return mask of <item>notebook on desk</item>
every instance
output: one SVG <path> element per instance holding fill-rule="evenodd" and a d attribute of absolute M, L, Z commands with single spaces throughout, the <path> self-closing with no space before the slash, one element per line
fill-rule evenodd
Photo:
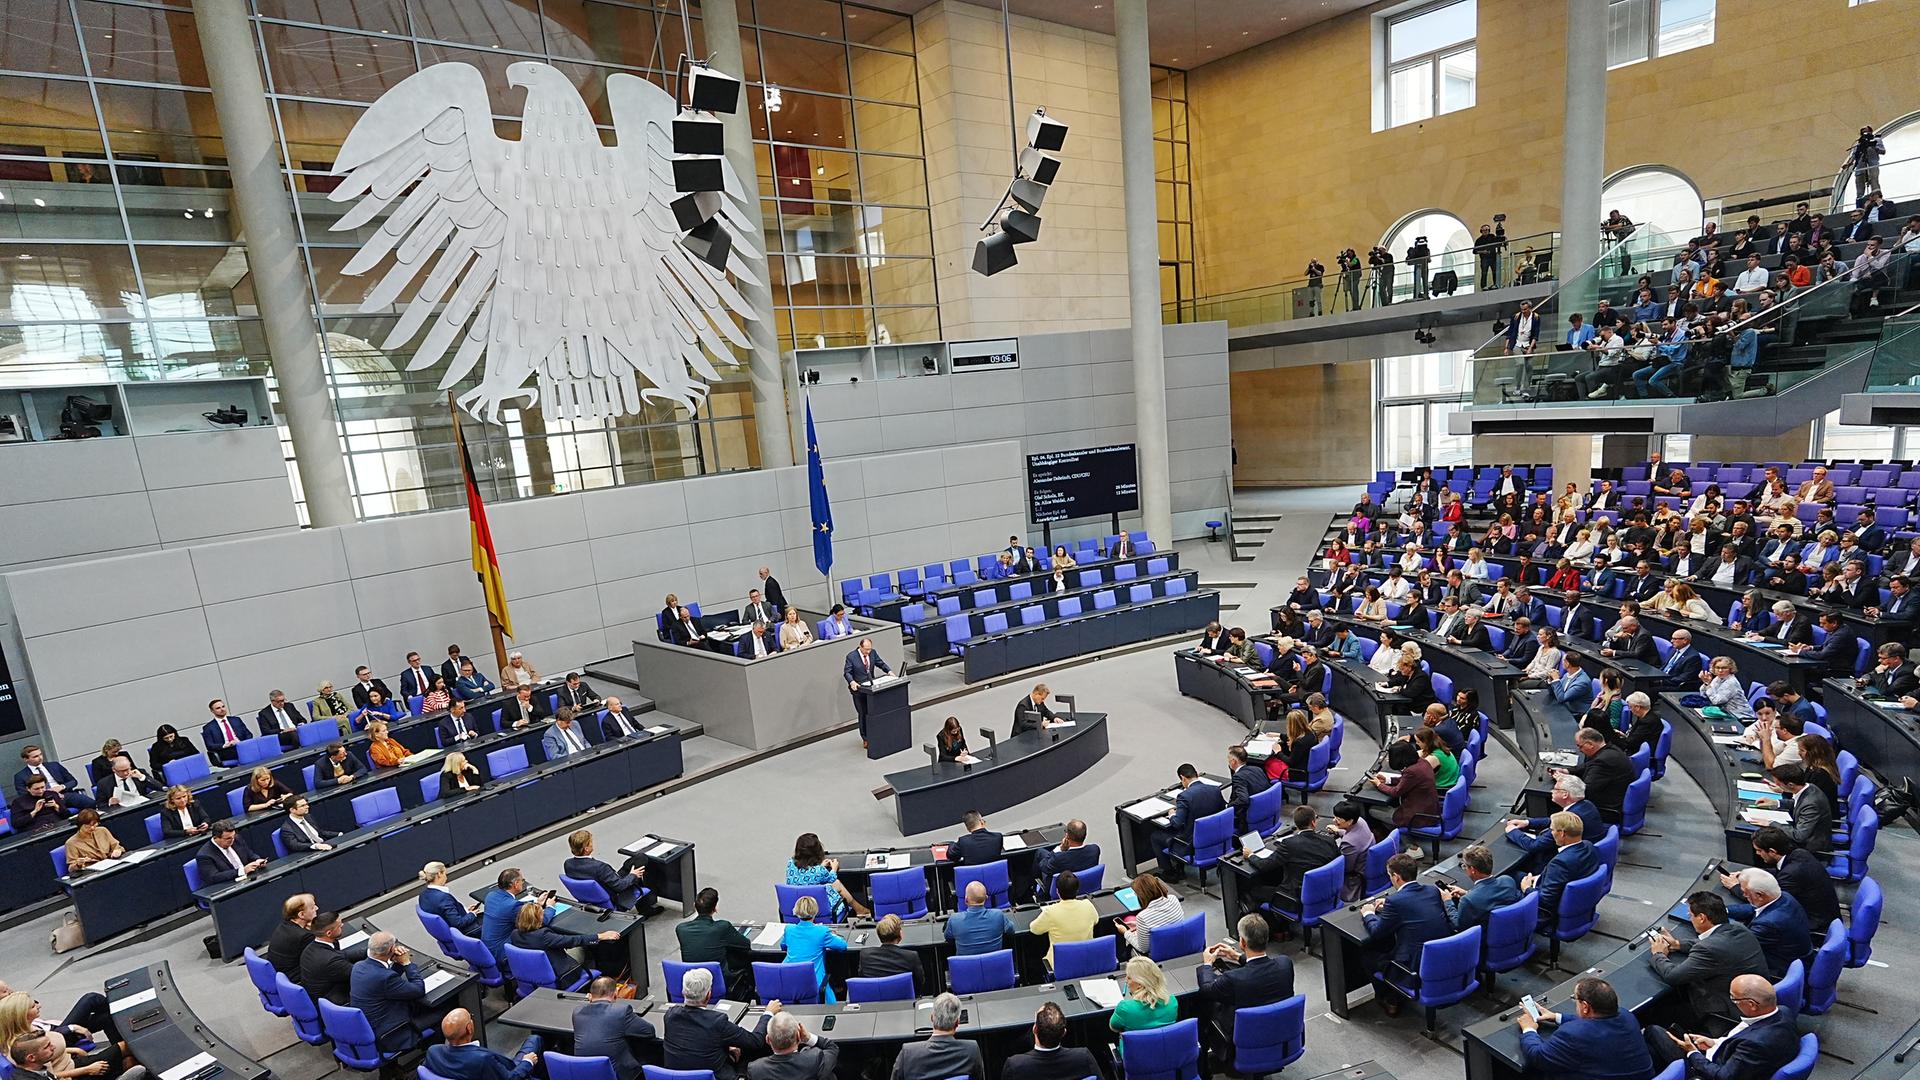
<path fill-rule="evenodd" d="M 1134 890 L 1130 885 L 1116 890 L 1113 894 L 1114 898 L 1121 903 L 1128 911 L 1137 912 L 1141 906 Z"/>

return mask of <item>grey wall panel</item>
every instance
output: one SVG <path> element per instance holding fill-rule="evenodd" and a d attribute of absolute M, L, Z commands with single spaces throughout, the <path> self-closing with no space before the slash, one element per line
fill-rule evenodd
<path fill-rule="evenodd" d="M 880 425 L 884 443 L 890 449 L 908 449 L 952 446 L 957 442 L 955 415 L 950 409 L 924 413 L 891 413 L 882 415 Z"/>
<path fill-rule="evenodd" d="M 55 568 L 10 576 L 8 580 L 15 616 L 22 625 L 33 627 L 36 634 L 59 633 L 91 626 L 108 625 L 149 615 L 198 607 L 200 602 L 191 561 L 186 552 L 164 552 L 154 556 L 101 559 L 88 564 L 87 574 L 68 572 Z"/>
<path fill-rule="evenodd" d="M 1087 365 L 1049 367 L 1023 371 L 1024 400 L 1029 404 L 1056 405 L 1073 403 L 1077 399 L 1089 396 L 1096 392 Z"/>
<path fill-rule="evenodd" d="M 143 490 L 138 457 L 132 438 L 104 438 L 74 441 L 12 443 L 0 447 L 0 506 L 82 498 Z"/>
<path fill-rule="evenodd" d="M 216 657 L 229 657 L 277 650 L 288 646 L 338 635 L 344 630 L 358 631 L 360 623 L 352 584 L 341 582 L 205 606 L 205 619 Z"/>
<path fill-rule="evenodd" d="M 1006 481 L 995 479 L 974 484 L 950 485 L 946 490 L 948 520 L 952 522 L 968 522 L 1004 515 L 1008 509 L 1008 485 Z M 1013 500 L 1017 511 L 1017 500 Z"/>
<path fill-rule="evenodd" d="M 578 498 L 584 512 L 588 535 L 592 537 L 610 537 L 678 526 L 687 522 L 685 485 L 681 483 L 659 483 L 598 490 L 582 493 Z M 535 500 L 536 505 L 548 500 Z"/>
<path fill-rule="evenodd" d="M 15 511 L 0 515 L 0 570 L 13 565 L 111 553 L 128 548 L 156 546 L 161 542 L 147 494 L 142 491 L 129 494 L 102 495 L 36 504 L 30 512 Z"/>
<path fill-rule="evenodd" d="M 269 426 L 174 434 L 133 439 L 149 491 L 260 479 L 278 479 L 284 487 L 288 484 L 287 470 L 276 428 Z M 284 501 L 291 503 L 290 487 Z"/>
<path fill-rule="evenodd" d="M 562 638 L 602 629 L 602 620 L 597 589 L 591 586 L 563 591 L 527 596 L 513 601 L 510 609 L 516 632 L 516 643 Z"/>
<path fill-rule="evenodd" d="M 954 404 L 951 386 L 952 380 L 935 376 L 914 377 L 883 380 L 876 384 L 876 404 L 882 414 L 941 412 L 951 411 Z"/>
<path fill-rule="evenodd" d="M 945 524 L 947 520 L 947 502 L 945 494 L 940 488 L 901 492 L 869 507 L 869 535 L 878 535 Z"/>
<path fill-rule="evenodd" d="M 523 651 L 543 675 L 562 674 L 567 671 L 582 669 L 588 662 L 630 651 L 632 638 L 621 638 L 617 647 L 610 648 L 607 634 L 602 629 L 596 628 L 589 632 L 513 645 Z M 608 688 L 601 687 L 602 694 L 608 692 Z"/>
<path fill-rule="evenodd" d="M 1223 436 L 1216 421 L 1211 418 L 1197 419 L 1169 420 L 1168 427 L 1169 451 L 1177 451 L 1216 447 L 1224 445 Z"/>
<path fill-rule="evenodd" d="M 688 522 L 714 521 L 779 506 L 778 489 L 771 475 L 764 471 L 750 471 L 702 477 L 681 482 L 686 497 Z"/>
<path fill-rule="evenodd" d="M 694 564 L 695 557 L 689 528 L 682 526 L 601 537 L 591 541 L 592 563 L 599 581 L 614 580 L 680 569 Z"/>
<path fill-rule="evenodd" d="M 306 702 L 314 697 L 321 682 L 332 679 L 338 692 L 349 700 L 353 669 L 363 662 L 375 667 L 381 678 L 390 678 L 404 663 L 404 651 L 391 659 L 393 663 L 381 663 L 384 657 L 370 656 L 361 634 L 355 632 L 331 636 L 285 647 L 223 659 L 218 666 L 221 690 L 232 712 L 243 715 L 252 727 L 252 715 L 265 706 L 272 690 L 280 688 L 304 715 Z M 206 721 L 205 701 L 214 695 L 209 687 L 204 687 L 194 714 L 196 725 Z M 423 658 L 434 655 L 422 647 Z"/>
<path fill-rule="evenodd" d="M 748 590 L 760 586 L 757 569 L 762 566 L 768 566 L 774 578 L 782 583 L 783 589 L 791 582 L 799 582 L 798 573 L 788 573 L 790 561 L 785 550 L 759 556 L 712 561 L 704 560 L 690 572 L 688 585 L 678 590 L 683 602 L 696 598 L 703 606 L 703 613 L 709 614 L 725 609 L 739 610 L 745 604 Z M 813 572 L 810 560 L 805 565 L 810 576 Z"/>
<path fill-rule="evenodd" d="M 56 697 L 42 696 L 45 727 L 57 752 L 77 769 L 96 754 L 106 738 L 118 738 L 135 749 L 136 759 L 144 766 L 146 747 L 152 743 L 155 728 L 164 723 L 174 724 L 198 746 L 201 742 L 199 727 L 210 718 L 206 705 L 210 699 L 226 696 L 219 669 L 211 664 L 178 670 L 153 673 L 140 679 L 138 709 L 131 709 L 125 685 L 116 684 Z"/>
<path fill-rule="evenodd" d="M 1018 439 L 1026 432 L 1024 410 L 1016 403 L 961 409 L 954 413 L 955 438 L 962 441 Z"/>
<path fill-rule="evenodd" d="M 879 400 L 875 382 L 862 382 L 855 384 L 816 385 L 808 390 L 807 395 L 812 402 L 816 427 L 827 422 L 872 417 L 880 411 Z M 796 407 L 796 414 L 804 422 L 805 408 Z"/>
<path fill-rule="evenodd" d="M 1207 386 L 1185 387 L 1168 390 L 1168 420 L 1207 419 L 1221 429 L 1222 440 L 1230 439 L 1230 427 L 1221 424 L 1219 418 L 1229 415 L 1230 397 L 1226 384 Z"/>
<path fill-rule="evenodd" d="M 583 499 L 534 499 L 500 504 L 488 510 L 488 523 L 497 551 L 502 553 L 544 548 L 585 540 L 589 537 Z"/>
<path fill-rule="evenodd" d="M 464 510 L 368 521 L 341 527 L 341 534 L 351 575 L 359 579 L 453 562 L 471 562 L 471 536 Z"/>
<path fill-rule="evenodd" d="M 49 635 L 37 635 L 29 639 L 34 678 L 42 693 L 67 693 L 117 685 L 123 686 L 161 673 L 210 664 L 215 658 L 204 614 L 197 608 L 131 619 Z"/>
<path fill-rule="evenodd" d="M 388 626 L 363 629 L 364 659 L 381 677 L 392 677 L 405 666 L 405 655 L 410 648 L 420 651 L 424 658 L 444 659 L 447 644 L 458 643 L 492 678 L 497 679 L 486 611 L 479 604 L 477 588 L 472 594 L 475 606 L 418 618 Z M 351 682 L 352 669 L 351 665 L 332 677 L 342 683 Z"/>
<path fill-rule="evenodd" d="M 198 545 L 181 549 L 191 560 L 200 602 L 212 604 L 347 580 L 349 575 L 342 538 L 337 530 L 300 530 L 260 539 Z"/>
<path fill-rule="evenodd" d="M 499 562 L 511 603 L 522 597 L 542 596 L 570 589 L 590 587 L 597 581 L 590 543 L 582 541 L 502 554 Z"/>
<path fill-rule="evenodd" d="M 1023 400 L 1023 386 L 1020 369 L 1002 371 L 981 371 L 958 373 L 950 380 L 952 405 L 957 410 L 977 407 L 1015 404 Z"/>
<path fill-rule="evenodd" d="M 152 512 L 162 543 L 173 545 L 191 541 L 226 539 L 237 533 L 260 533 L 283 528 L 290 531 L 299 527 L 298 514 L 289 496 L 289 484 L 284 473 L 278 477 L 150 491 Z"/>
<path fill-rule="evenodd" d="M 469 557 L 459 562 L 416 568 L 404 572 L 370 576 L 356 576 L 353 582 L 362 628 L 371 628 L 401 624 L 425 614 L 453 611 L 484 604 Z"/>
<path fill-rule="evenodd" d="M 717 560 L 755 557 L 755 553 L 786 547 L 778 511 L 716 518 L 704 521 L 695 521 L 689 528 L 693 550 L 701 563 Z M 750 503 L 733 504 L 732 510 L 737 513 L 744 506 L 768 506 L 777 505 L 772 497 L 774 493 L 771 485 L 765 485 L 761 491 L 752 494 L 768 496 Z"/>
<path fill-rule="evenodd" d="M 614 642 L 625 640 L 626 631 L 618 628 L 641 623 L 652 624 L 654 616 L 663 608 L 665 596 L 670 593 L 678 594 L 683 602 L 698 602 L 696 597 L 681 594 L 691 580 L 688 574 L 677 571 L 609 581 L 603 579 L 596 587 L 601 613 Z"/>
<path fill-rule="evenodd" d="M 823 453 L 838 456 L 878 454 L 886 449 L 882 426 L 876 418 L 865 418 L 832 422 L 820 421 L 816 416 L 816 435 Z"/>
<path fill-rule="evenodd" d="M 946 562 L 951 557 L 974 549 L 966 547 L 956 547 L 952 542 L 950 529 L 944 525 L 893 532 L 869 539 L 871 562 L 864 564 L 876 571 L 923 566 L 936 560 Z M 837 560 L 835 569 L 836 599 L 838 595 L 837 584 L 839 580 L 854 576 L 850 563 L 848 572 L 841 572 L 841 565 Z M 932 555 L 936 552 L 945 552 L 949 555 Z M 872 573 L 863 573 L 862 577 L 871 577 Z"/>

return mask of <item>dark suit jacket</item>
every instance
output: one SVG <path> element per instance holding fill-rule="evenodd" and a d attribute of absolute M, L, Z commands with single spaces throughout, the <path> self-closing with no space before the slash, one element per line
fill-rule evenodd
<path fill-rule="evenodd" d="M 1224 965 L 1202 964 L 1197 970 L 1200 998 L 1211 1004 L 1214 1017 L 1224 1031 L 1232 1032 L 1234 1010 L 1271 1004 L 1292 996 L 1294 991 L 1294 964 L 1287 956 L 1268 955 L 1249 959 L 1244 964 Z"/>
<path fill-rule="evenodd" d="M 410 668 L 403 671 L 400 676 L 402 696 L 399 700 L 404 704 L 411 697 L 425 695 L 431 687 L 432 679 L 440 673 L 430 666 L 423 664 L 418 675 Z M 447 683 L 450 690 L 455 679 L 449 679 Z"/>
<path fill-rule="evenodd" d="M 452 893 L 428 887 L 419 894 L 418 903 L 420 908 L 443 919 L 454 930 L 469 936 L 479 937 L 481 918 L 478 913 L 471 912 Z"/>
<path fill-rule="evenodd" d="M 882 978 L 903 973 L 912 974 L 916 988 L 925 987 L 926 983 L 917 951 L 900 945 L 881 945 L 861 950 L 859 954 L 858 978 Z"/>
<path fill-rule="evenodd" d="M 1848 676 L 1854 674 L 1858 651 L 1858 638 L 1847 626 L 1843 624 L 1827 635 L 1825 642 L 1806 654 L 1824 662 L 1829 673 L 1838 676 Z"/>
<path fill-rule="evenodd" d="M 1175 808 L 1170 816 L 1169 829 L 1182 840 L 1190 842 L 1196 820 L 1226 810 L 1226 803 L 1220 788 L 1203 781 L 1196 781 L 1179 792 L 1174 798 Z"/>
<path fill-rule="evenodd" d="M 1564 1023 L 1544 1031 L 1522 1032 L 1521 1051 L 1527 1075 L 1562 1080 L 1644 1080 L 1656 1071 L 1634 1014 L 1624 1010 L 1609 1018 L 1579 1019 L 1568 1006 Z"/>
<path fill-rule="evenodd" d="M 1040 730 L 1044 722 L 1055 719 L 1055 715 L 1045 702 L 1035 703 L 1030 694 L 1026 694 L 1017 702 L 1013 712 L 1011 735 L 1017 736 L 1026 732 Z"/>
<path fill-rule="evenodd" d="M 1005 858 L 1002 835 L 989 828 L 983 828 L 971 831 L 951 842 L 948 849 L 948 861 L 956 865 L 977 865 L 998 861 Z"/>
<path fill-rule="evenodd" d="M 1874 669 L 1868 679 L 1868 685 L 1888 697 L 1895 698 L 1912 694 L 1920 689 L 1920 676 L 1913 665 L 1904 663 L 1892 670 Z"/>
<path fill-rule="evenodd" d="M 210 720 L 202 727 L 202 742 L 210 754 L 232 744 L 227 742 L 218 720 Z M 252 733 L 239 716 L 229 714 L 227 719 L 239 741 L 252 738 Z"/>
<path fill-rule="evenodd" d="M 1642 628 L 1630 635 L 1606 638 L 1602 646 L 1613 649 L 1618 657 L 1629 657 L 1657 665 L 1659 661 L 1657 647 L 1650 632 Z"/>
<path fill-rule="evenodd" d="M 1834 883 L 1820 857 L 1804 849 L 1797 848 L 1788 853 L 1772 870 L 1784 894 L 1794 897 L 1805 911 L 1810 927 L 1827 928 L 1836 919 L 1841 917 Z"/>
<path fill-rule="evenodd" d="M 1629 755 L 1617 747 L 1608 745 L 1570 771 L 1587 783 L 1587 797 L 1600 811 L 1603 821 L 1618 822 L 1626 789 L 1637 776 L 1633 772 Z"/>
<path fill-rule="evenodd" d="M 1790 812 L 1791 818 L 1783 827 L 1796 844 L 1818 855 L 1832 851 L 1831 833 L 1833 828 L 1834 814 L 1832 805 L 1824 791 L 1810 784 L 1790 798 L 1783 795 L 1781 808 Z"/>
<path fill-rule="evenodd" d="M 867 683 L 877 674 L 891 673 L 891 668 L 876 648 L 871 654 L 872 672 L 868 671 L 860 656 L 857 646 L 847 654 L 843 667 L 843 680 L 850 683 Z"/>
<path fill-rule="evenodd" d="M 1426 942 L 1451 935 L 1453 931 L 1437 888 L 1423 882 L 1415 881 L 1389 893 L 1379 914 L 1368 914 L 1364 920 L 1368 933 L 1364 946 L 1389 952 L 1392 960 L 1412 971 L 1417 971 L 1422 948 Z"/>
<path fill-rule="evenodd" d="M 1251 797 L 1267 790 L 1272 785 L 1264 770 L 1248 763 L 1235 770 L 1231 779 L 1229 804 L 1234 808 L 1236 832 L 1245 832 L 1248 827 L 1248 807 Z"/>
<path fill-rule="evenodd" d="M 753 1061 L 747 1068 L 751 1080 L 833 1080 L 839 1056 L 839 1047 L 825 1036 L 810 1031 L 814 1036 L 814 1046 L 799 1046 L 792 1054 L 773 1055 Z"/>
<path fill-rule="evenodd" d="M 351 974 L 349 996 L 350 1005 L 361 1010 L 376 1034 L 379 1048 L 384 1051 L 405 1050 L 419 1042 L 413 1021 L 414 1009 L 426 996 L 423 976 L 413 964 L 395 970 L 379 961 L 370 958 L 354 963 Z"/>
<path fill-rule="evenodd" d="M 1568 883 L 1593 874 L 1601 865 L 1599 855 L 1592 843 L 1584 839 L 1557 851 L 1539 875 L 1535 887 L 1539 894 L 1539 926 L 1550 927 L 1556 925 L 1561 897 Z"/>
<path fill-rule="evenodd" d="M 596 725 L 598 741 L 603 742 L 618 738 L 631 737 L 622 733 L 611 712 L 604 715 L 598 715 L 588 718 Z M 631 730 L 632 735 L 639 735 L 644 729 L 646 725 L 623 706 L 620 711 Z"/>
<path fill-rule="evenodd" d="M 1792 1009 L 1779 1008 L 1770 1017 L 1755 1022 L 1739 1035 L 1723 1044 L 1712 1061 L 1698 1051 L 1687 1054 L 1687 1074 L 1709 1080 L 1742 1080 L 1771 1077 L 1798 1054 L 1799 1036 Z"/>
<path fill-rule="evenodd" d="M 457 659 L 450 657 L 442 662 L 439 669 L 442 676 L 446 679 L 448 687 L 452 689 L 459 678 L 462 664 L 471 662 L 471 658 L 461 654 Z M 479 668 L 476 664 L 476 674 Z"/>
<path fill-rule="evenodd" d="M 444 1043 L 437 1043 L 429 1047 L 425 1055 L 425 1067 L 436 1075 L 451 1080 L 525 1080 L 533 1074 L 535 1064 L 523 1055 L 539 1051 L 541 1043 L 538 1035 L 529 1035 L 512 1057 L 473 1042 L 455 1046 Z"/>
<path fill-rule="evenodd" d="M 627 909 L 632 907 L 642 883 L 632 874 L 620 875 L 613 866 L 596 858 L 575 856 L 567 859 L 563 865 L 562 875 L 574 879 L 595 881 L 605 889 L 618 908 Z"/>
<path fill-rule="evenodd" d="M 1715 1016 L 1735 1018 L 1739 1015 L 1729 997 L 1728 990 L 1731 979 L 1742 974 L 1767 975 L 1767 961 L 1759 941 L 1750 929 L 1740 923 L 1729 921 L 1683 951 L 1675 951 L 1666 956 L 1650 955 L 1648 959 L 1654 973 L 1670 986 L 1684 989 L 1695 1017 Z"/>
<path fill-rule="evenodd" d="M 712 962 L 723 964 L 723 970 L 735 970 L 742 966 L 750 940 L 727 920 L 697 915 L 677 924 L 675 928 L 683 962 L 696 963 Z"/>
<path fill-rule="evenodd" d="M 1769 979 L 1776 982 L 1786 974 L 1787 969 L 1794 960 L 1805 960 L 1813 951 L 1810 929 L 1806 912 L 1794 896 L 1784 893 L 1763 911 L 1758 911 L 1749 903 L 1728 904 L 1730 919 L 1747 924 L 1761 945 L 1767 961 Z"/>
<path fill-rule="evenodd" d="M 533 722 L 537 723 L 549 719 L 552 714 L 547 704 L 545 694 L 537 692 L 531 696 L 529 710 Z M 502 707 L 500 723 L 503 730 L 520 720 L 523 713 L 517 696 L 506 701 Z"/>
<path fill-rule="evenodd" d="M 776 578 L 769 576 L 763 580 L 762 590 L 763 596 L 778 612 L 783 612 L 789 606 L 782 589 Z"/>
<path fill-rule="evenodd" d="M 257 730 L 262 734 L 291 731 L 291 725 L 303 722 L 300 712 L 290 701 L 284 709 L 289 722 L 289 726 L 281 726 L 271 705 L 262 708 L 256 715 Z"/>
<path fill-rule="evenodd" d="M 987 1080 L 980 1046 L 971 1039 L 935 1034 L 925 1041 L 907 1044 L 901 1048 L 891 1075 L 892 1080 L 945 1080 L 964 1076 L 971 1080 Z"/>
<path fill-rule="evenodd" d="M 1063 1046 L 1051 1051 L 1037 1049 L 1010 1057 L 1002 1065 L 1001 1080 L 1082 1080 L 1089 1077 L 1105 1080 L 1105 1073 L 1089 1051 L 1083 1048 Z"/>
<path fill-rule="evenodd" d="M 305 833 L 293 825 L 290 820 L 277 830 L 290 854 L 313 850 L 313 842 L 309 840 Z M 330 840 L 340 835 L 339 832 L 321 829 L 309 816 L 308 821 L 323 842 Z"/>
<path fill-rule="evenodd" d="M 174 810 L 162 807 L 159 811 L 162 821 L 163 838 L 171 839 L 189 835 L 180 827 L 178 813 Z M 188 806 L 193 824 L 196 828 L 209 822 L 207 816 L 197 800 L 190 800 Z"/>
<path fill-rule="evenodd" d="M 575 687 L 569 687 L 564 684 L 558 689 L 559 703 L 580 710 L 600 700 L 600 694 L 582 679 Z"/>
<path fill-rule="evenodd" d="M 670 640 L 676 644 L 699 647 L 703 644 L 703 637 L 697 620 L 690 618 L 683 622 L 669 621 L 666 625 Z"/>
<path fill-rule="evenodd" d="M 311 931 L 291 921 L 284 920 L 272 931 L 265 957 L 275 970 L 295 981 L 299 982 L 299 965 L 306 946 L 315 937 Z"/>
<path fill-rule="evenodd" d="M 370 701 L 370 695 L 367 687 L 356 681 L 351 688 L 352 699 L 357 707 L 362 708 L 367 707 Z M 372 688 L 380 691 L 384 701 L 390 702 L 396 699 L 382 679 L 376 677 L 370 681 Z"/>
<path fill-rule="evenodd" d="M 108 801 L 115 793 L 117 782 L 114 776 L 109 772 L 94 786 L 94 796 L 104 814 Z M 135 789 L 150 798 L 162 795 L 165 789 L 150 780 L 134 780 Z"/>
<path fill-rule="evenodd" d="M 633 1011 L 632 1003 L 625 1001 L 588 1002 L 578 1007 L 573 1014 L 574 1054 L 584 1057 L 604 1056 L 611 1060 L 617 1080 L 636 1080 L 642 1074 L 642 1064 L 634 1050 L 636 1041 L 651 1041 L 657 1037 L 653 1026 Z"/>
<path fill-rule="evenodd" d="M 442 745 L 452 748 L 458 740 L 458 730 L 461 725 L 457 725 L 453 716 L 449 714 L 437 720 L 436 726 Z M 466 730 L 475 736 L 487 734 L 488 730 L 480 718 L 478 711 L 470 708 L 460 719 Z"/>
<path fill-rule="evenodd" d="M 1463 647 L 1477 649 L 1484 651 L 1492 651 L 1491 639 L 1484 621 L 1474 623 L 1470 628 L 1463 624 L 1453 635 L 1454 640 Z"/>
<path fill-rule="evenodd" d="M 1035 875 L 1044 889 L 1058 873 L 1070 871 L 1078 873 L 1099 864 L 1101 852 L 1099 844 L 1087 843 L 1062 852 L 1056 848 L 1045 848 L 1035 854 Z"/>
<path fill-rule="evenodd" d="M 739 1049 L 744 1060 L 767 1054 L 768 1049 L 762 1037 L 731 1022 L 725 1014 L 705 1009 L 676 1005 L 668 1008 L 664 1021 L 664 1066 L 670 1069 L 685 1070 L 711 1069 L 716 1080 L 737 1080 L 738 1071 L 727 1051 L 731 1048 Z"/>
<path fill-rule="evenodd" d="M 238 876 L 230 863 L 210 838 L 196 853 L 195 862 L 199 869 L 203 885 L 208 885 L 235 880 Z M 243 835 L 236 833 L 232 849 L 242 865 L 250 863 L 256 858 L 249 847 Z"/>
<path fill-rule="evenodd" d="M 1669 687 L 1684 688 L 1691 687 L 1697 684 L 1697 676 L 1700 669 L 1699 652 L 1697 648 L 1690 644 L 1684 649 L 1677 649 L 1670 653 L 1666 662 L 1660 665 L 1663 672 L 1673 673 L 1662 677 L 1665 683 Z"/>
<path fill-rule="evenodd" d="M 1211 636 L 1203 633 L 1196 646 L 1204 651 L 1217 654 L 1224 651 L 1228 643 L 1224 629 L 1220 634 Z"/>
<path fill-rule="evenodd" d="M 316 1001 L 324 999 L 342 1006 L 348 1005 L 354 960 L 340 949 L 328 944 L 309 941 L 300 958 L 298 981 Z"/>

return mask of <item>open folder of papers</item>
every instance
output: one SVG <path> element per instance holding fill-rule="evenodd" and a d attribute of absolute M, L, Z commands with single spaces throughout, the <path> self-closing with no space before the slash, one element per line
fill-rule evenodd
<path fill-rule="evenodd" d="M 1157 796 L 1148 798 L 1125 808 L 1125 812 L 1131 816 L 1144 821 L 1164 815 L 1173 809 L 1172 804 Z"/>
<path fill-rule="evenodd" d="M 1122 992 L 1119 983 L 1112 978 L 1081 979 L 1080 986 L 1081 993 L 1090 1001 L 1102 1008 L 1110 1009 L 1117 1005 L 1121 998 Z"/>
<path fill-rule="evenodd" d="M 779 922 L 772 922 L 767 925 L 754 937 L 753 942 L 756 947 L 770 949 L 777 948 L 784 935 L 784 924 Z"/>

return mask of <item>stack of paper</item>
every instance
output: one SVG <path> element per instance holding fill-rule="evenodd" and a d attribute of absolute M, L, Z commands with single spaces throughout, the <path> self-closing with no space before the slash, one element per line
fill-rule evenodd
<path fill-rule="evenodd" d="M 1118 982 L 1112 978 L 1082 979 L 1079 984 L 1081 993 L 1088 1000 L 1105 1009 L 1111 1009 L 1121 1000 L 1122 991 Z"/>
<path fill-rule="evenodd" d="M 1248 740 L 1245 747 L 1249 755 L 1259 757 L 1270 756 L 1274 751 L 1277 744 L 1275 740 L 1265 738 Z"/>
<path fill-rule="evenodd" d="M 649 733 L 657 735 L 672 733 L 675 729 L 668 725 L 653 725 L 644 729 Z"/>
<path fill-rule="evenodd" d="M 458 976 L 454 972 L 444 969 L 438 969 L 424 979 L 425 990 L 431 992 L 439 987 L 455 980 Z"/>
<path fill-rule="evenodd" d="M 155 846 L 135 850 L 126 854 L 120 861 L 131 864 L 138 864 L 159 854 L 160 849 Z"/>
<path fill-rule="evenodd" d="M 111 1013 L 121 1013 L 142 1004 L 155 1000 L 157 996 L 154 989 L 150 988 L 114 1001 L 109 1008 Z"/>
<path fill-rule="evenodd" d="M 1158 797 L 1150 797 L 1125 808 L 1126 813 L 1140 820 L 1148 820 L 1170 812 L 1173 808 L 1172 804 Z"/>
<path fill-rule="evenodd" d="M 629 852 L 644 852 L 658 842 L 658 837 L 652 834 L 646 834 L 625 846 L 622 850 Z"/>
<path fill-rule="evenodd" d="M 1781 825 L 1788 824 L 1791 820 L 1791 815 L 1784 811 L 1755 808 L 1748 808 L 1742 812 L 1743 819 L 1753 824 L 1760 825 Z"/>
<path fill-rule="evenodd" d="M 1012 852 L 1023 848 L 1027 846 L 1022 836 L 1018 834 L 1003 835 L 1003 852 Z"/>
<path fill-rule="evenodd" d="M 338 947 L 343 950 L 350 949 L 367 941 L 369 936 L 365 931 L 357 931 L 351 934 L 344 935 L 338 943 Z"/>
<path fill-rule="evenodd" d="M 677 850 L 679 845 L 671 841 L 661 841 L 645 851 L 644 855 L 652 858 L 663 859 L 668 855 Z"/>
<path fill-rule="evenodd" d="M 784 924 L 777 922 L 772 922 L 762 929 L 753 940 L 754 945 L 761 948 L 770 949 L 778 947 L 784 936 Z"/>

